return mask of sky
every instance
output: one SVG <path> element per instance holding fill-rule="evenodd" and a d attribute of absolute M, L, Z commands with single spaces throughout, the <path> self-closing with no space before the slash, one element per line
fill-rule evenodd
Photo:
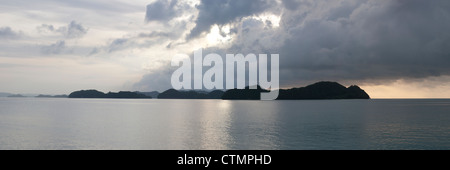
<path fill-rule="evenodd" d="M 177 54 L 192 54 L 194 50 L 203 49 L 204 53 L 233 54 L 280 54 L 280 84 L 281 88 L 300 87 L 319 81 L 336 81 L 347 86 L 357 84 L 373 98 L 450 98 L 450 23 L 450 1 L 446 0 L 254 0 L 223 0 L 219 1 L 203 0 L 136 0 L 132 1 L 118 0 L 20 0 L 14 1 L 0 0 L 0 92 L 48 94 L 68 94 L 73 91 L 84 89 L 96 89 L 104 92 L 125 90 L 150 91 L 163 91 L 171 88 L 170 79 L 175 68 L 170 66 L 171 58 Z"/>

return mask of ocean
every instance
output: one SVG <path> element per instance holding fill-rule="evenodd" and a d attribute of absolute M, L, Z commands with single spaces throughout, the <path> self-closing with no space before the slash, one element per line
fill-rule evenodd
<path fill-rule="evenodd" d="M 111 150 L 228 150 L 437 150 L 450 150 L 450 100 L 444 99 L 382 99 L 360 100 L 296 100 L 274 101 L 216 100 L 139 99 L 80 99 L 58 98 L 0 98 L 0 149 L 65 150 Z"/>

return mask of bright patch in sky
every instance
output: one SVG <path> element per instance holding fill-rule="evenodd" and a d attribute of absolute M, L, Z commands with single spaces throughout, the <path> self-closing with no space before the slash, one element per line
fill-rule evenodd
<path fill-rule="evenodd" d="M 228 25 L 223 26 L 219 28 L 219 26 L 218 25 L 214 25 L 211 29 L 211 31 L 206 35 L 207 43 L 208 41 L 208 46 L 224 45 L 228 45 L 231 43 L 232 37 L 230 30 L 230 26 Z"/>

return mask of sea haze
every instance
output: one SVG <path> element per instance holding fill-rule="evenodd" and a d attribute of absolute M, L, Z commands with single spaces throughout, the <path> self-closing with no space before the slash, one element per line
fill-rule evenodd
<path fill-rule="evenodd" d="M 404 99 L 386 100 L 382 99 L 362 100 L 299 100 L 277 101 L 210 100 L 188 100 L 168 99 L 164 100 L 146 99 L 79 99 L 57 98 L 0 98 L 0 149 L 270 149 L 314 150 L 319 149 L 367 149 L 371 150 L 386 149 L 450 149 L 450 100 L 440 99 Z"/>

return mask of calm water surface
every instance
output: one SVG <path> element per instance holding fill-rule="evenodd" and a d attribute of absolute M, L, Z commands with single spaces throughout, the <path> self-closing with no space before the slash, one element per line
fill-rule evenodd
<path fill-rule="evenodd" d="M 188 100 L 150 99 L 143 100 L 125 99 L 63 99 L 41 98 L 0 98 L 0 149 L 271 149 L 292 149 L 296 150 L 337 149 L 450 149 L 450 100 L 439 99 L 389 100 L 376 99 L 368 100 L 333 100 L 267 101 Z"/>

